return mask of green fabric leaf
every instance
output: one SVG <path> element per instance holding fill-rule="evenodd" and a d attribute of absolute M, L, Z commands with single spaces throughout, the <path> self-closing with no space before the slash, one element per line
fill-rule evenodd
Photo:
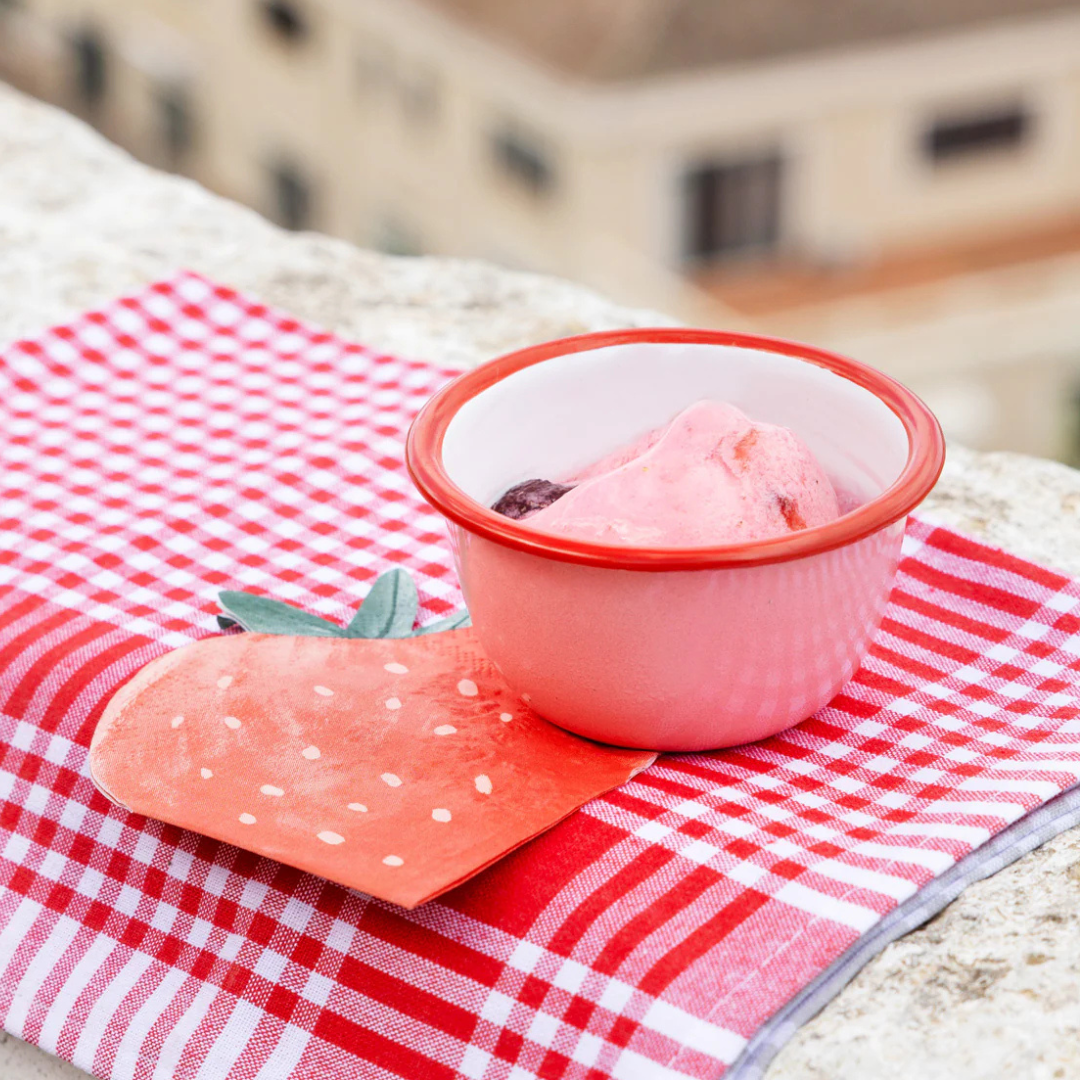
<path fill-rule="evenodd" d="M 418 636 L 468 627 L 472 625 L 470 614 L 465 608 L 449 616 L 427 625 L 416 630 L 413 636 Z"/>
<path fill-rule="evenodd" d="M 219 594 L 219 603 L 224 613 L 216 618 L 222 631 L 237 626 L 251 632 L 283 635 L 372 639 L 377 638 L 404 638 L 454 630 L 472 625 L 469 612 L 464 609 L 419 629 L 413 630 L 419 604 L 417 591 L 412 577 L 404 570 L 396 569 L 380 576 L 373 585 L 354 618 L 345 628 L 327 620 L 271 598 L 237 591 L 224 591 Z"/>
<path fill-rule="evenodd" d="M 345 630 L 345 636 L 353 638 L 403 638 L 411 636 L 419 605 L 417 590 L 412 578 L 405 570 L 395 569 L 380 576 L 373 585 L 357 613 Z"/>
<path fill-rule="evenodd" d="M 345 637 L 345 631 L 338 625 L 287 604 L 267 597 L 236 591 L 224 591 L 219 594 L 219 603 L 228 617 L 250 632 L 271 634 L 325 637 Z"/>

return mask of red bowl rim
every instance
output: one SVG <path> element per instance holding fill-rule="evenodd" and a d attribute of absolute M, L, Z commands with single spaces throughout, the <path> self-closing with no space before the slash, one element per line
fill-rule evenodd
<path fill-rule="evenodd" d="M 677 571 L 771 564 L 817 554 L 856 542 L 905 517 L 926 497 L 942 471 L 945 454 L 944 437 L 935 416 L 915 394 L 887 375 L 853 359 L 801 343 L 743 333 L 695 329 L 641 328 L 585 334 L 556 340 L 515 351 L 463 373 L 436 393 L 424 406 L 409 429 L 406 445 L 406 464 L 411 477 L 424 498 L 445 517 L 468 531 L 501 545 L 546 558 L 610 569 L 657 571 Z M 490 386 L 523 369 L 556 357 L 617 345 L 643 342 L 661 344 L 705 344 L 733 346 L 785 355 L 821 366 L 875 394 L 899 419 L 907 432 L 909 447 L 907 462 L 898 479 L 877 497 L 832 522 L 776 538 L 707 547 L 654 547 L 613 545 L 544 533 L 486 508 L 461 490 L 448 476 L 442 462 L 443 441 L 449 424 L 462 406 Z"/>

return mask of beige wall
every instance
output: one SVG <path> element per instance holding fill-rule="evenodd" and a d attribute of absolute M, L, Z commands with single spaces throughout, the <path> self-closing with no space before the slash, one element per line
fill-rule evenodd
<path fill-rule="evenodd" d="M 294 48 L 275 39 L 247 0 L 24 0 L 29 10 L 62 30 L 93 17 L 135 71 L 116 77 L 131 92 L 115 94 L 100 124 L 118 139 L 152 157 L 156 138 L 148 99 L 156 64 L 190 82 L 204 140 L 189 169 L 216 188 L 267 209 L 266 161 L 277 154 L 293 155 L 309 167 L 317 194 L 317 227 L 371 243 L 395 220 L 428 251 L 488 255 L 514 264 L 593 278 L 593 250 L 613 243 L 650 261 L 677 268 L 679 260 L 679 182 L 686 163 L 698 157 L 729 157 L 776 145 L 790 162 L 784 201 L 784 231 L 791 248 L 812 258 L 857 256 L 1080 206 L 1080 16 L 1051 18 L 923 42 L 642 84 L 626 89 L 578 86 L 490 46 L 411 0 L 304 0 L 312 25 L 311 39 Z M 919 157 L 918 131 L 932 114 L 1017 97 L 1030 103 L 1038 118 L 1032 144 L 1016 154 L 934 168 Z M 556 170 L 555 189 L 547 196 L 533 196 L 493 166 L 488 137 L 503 116 L 534 132 Z M 409 88 L 429 81 L 435 89 L 432 113 L 409 109 Z M 362 59 L 381 72 L 367 83 L 361 77 Z"/>
<path fill-rule="evenodd" d="M 23 17 L 8 16 L 0 42 L 0 72 L 47 98 L 72 106 L 66 35 L 88 20 L 101 27 L 115 52 L 109 100 L 92 119 L 110 136 L 149 161 L 165 165 L 155 94 L 172 82 L 188 87 L 198 126 L 196 144 L 181 169 L 213 188 L 275 216 L 268 162 L 294 158 L 310 177 L 315 201 L 311 226 L 363 244 L 442 254 L 473 255 L 583 280 L 630 302 L 671 310 L 689 321 L 739 326 L 740 319 L 691 287 L 680 274 L 681 178 L 688 162 L 779 147 L 789 164 L 783 203 L 783 238 L 790 251 L 812 260 L 856 259 L 1080 209 L 1080 15 L 1041 18 L 920 41 L 612 87 L 578 84 L 484 41 L 415 0 L 296 0 L 310 17 L 311 37 L 292 47 L 267 29 L 254 0 L 23 0 Z M 1063 400 L 1080 368 L 1076 265 L 1047 268 L 1038 282 L 999 274 L 991 284 L 964 281 L 789 314 L 763 327 L 855 352 L 946 401 L 975 383 L 1002 406 L 1018 393 L 1010 378 L 1033 382 L 1025 401 Z M 933 169 L 918 154 L 920 128 L 937 112 L 1013 98 L 1029 101 L 1037 116 L 1034 140 L 1019 154 Z M 555 170 L 552 191 L 537 196 L 500 170 L 493 161 L 490 133 L 505 120 L 532 134 Z M 1038 422 L 1034 405 L 1021 424 L 1007 408 L 976 441 L 1053 453 L 1060 441 L 1060 427 Z M 1032 306 L 1033 289 L 1046 303 Z"/>
<path fill-rule="evenodd" d="M 925 41 L 790 61 L 780 64 L 644 84 L 620 95 L 617 107 L 611 90 L 594 93 L 590 108 L 577 112 L 577 127 L 596 141 L 654 154 L 656 162 L 676 170 L 690 156 L 713 153 L 721 157 L 774 144 L 783 148 L 793 165 L 785 217 L 794 244 L 810 253 L 840 251 L 872 252 L 920 239 L 931 239 L 1080 206 L 1080 14 L 1032 20 Z M 1030 102 L 1038 117 L 1032 143 L 1013 158 L 985 158 L 934 170 L 919 157 L 918 138 L 922 125 L 937 113 L 965 110 L 1016 98 Z M 631 226 L 638 234 L 650 228 L 644 222 L 665 214 L 664 206 L 640 202 Z M 671 188 L 660 198 L 674 199 Z"/>

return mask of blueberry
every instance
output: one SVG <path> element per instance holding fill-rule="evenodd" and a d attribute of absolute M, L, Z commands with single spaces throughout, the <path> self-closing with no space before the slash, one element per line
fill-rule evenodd
<path fill-rule="evenodd" d="M 504 493 L 491 507 L 496 512 L 516 520 L 528 517 L 551 504 L 571 490 L 573 486 L 554 483 L 543 479 L 532 479 L 517 484 Z"/>

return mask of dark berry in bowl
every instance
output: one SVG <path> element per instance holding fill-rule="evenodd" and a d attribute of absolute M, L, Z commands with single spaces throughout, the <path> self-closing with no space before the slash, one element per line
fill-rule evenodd
<path fill-rule="evenodd" d="M 523 519 L 545 508 L 560 498 L 572 489 L 574 485 L 564 485 L 541 479 L 532 479 L 517 484 L 504 493 L 491 507 L 496 512 L 515 520 Z"/>

